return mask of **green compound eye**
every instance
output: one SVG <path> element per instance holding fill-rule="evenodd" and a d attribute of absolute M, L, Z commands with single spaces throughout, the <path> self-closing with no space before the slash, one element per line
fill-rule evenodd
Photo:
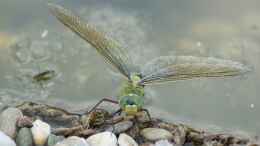
<path fill-rule="evenodd" d="M 131 106 L 135 105 L 137 109 L 137 110 L 141 108 L 143 105 L 144 104 L 143 99 L 138 96 L 139 95 L 133 94 L 128 94 L 128 95 L 121 98 L 120 102 L 120 106 L 124 109 L 127 107 L 125 106 Z"/>
<path fill-rule="evenodd" d="M 134 101 L 129 99 L 127 99 L 126 102 L 127 105 L 136 105 Z"/>

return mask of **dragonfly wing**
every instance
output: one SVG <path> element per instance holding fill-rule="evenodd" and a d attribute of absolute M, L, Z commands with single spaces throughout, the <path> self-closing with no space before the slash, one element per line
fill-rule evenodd
<path fill-rule="evenodd" d="M 48 4 L 51 12 L 57 19 L 86 41 L 92 45 L 102 56 L 104 56 L 105 60 L 110 63 L 115 67 L 125 76 L 129 79 L 130 79 L 130 74 L 135 68 L 133 65 L 132 60 L 128 57 L 125 49 L 121 47 L 113 40 L 107 37 L 104 33 L 100 32 L 97 31 L 94 26 L 89 25 L 89 24 L 82 21 L 81 18 L 75 15 L 70 11 L 60 6 L 53 4 Z"/>
<path fill-rule="evenodd" d="M 243 74 L 251 70 L 250 68 L 240 63 L 228 60 L 224 60 L 211 57 L 204 57 L 184 56 L 163 56 L 153 60 L 145 65 L 141 72 L 142 76 L 142 81 L 141 79 L 140 84 L 145 85 L 154 83 L 158 82 L 173 81 L 189 79 L 203 77 L 216 77 L 235 76 Z"/>

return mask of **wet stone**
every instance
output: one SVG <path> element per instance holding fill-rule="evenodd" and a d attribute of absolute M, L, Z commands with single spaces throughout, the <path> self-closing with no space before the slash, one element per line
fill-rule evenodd
<path fill-rule="evenodd" d="M 114 127 L 113 131 L 115 134 L 119 134 L 124 132 L 131 128 L 133 126 L 133 122 L 129 121 L 122 121 L 124 122 L 120 122 L 114 125 Z"/>
<path fill-rule="evenodd" d="M 68 138 L 63 140 L 63 141 L 57 143 L 55 146 L 90 146 L 86 141 L 85 139 L 75 136 L 71 136 L 73 137 L 68 137 Z"/>
<path fill-rule="evenodd" d="M 0 146 L 16 146 L 15 142 L 8 136 L 4 133 L 1 131 L 0 132 Z"/>
<path fill-rule="evenodd" d="M 50 134 L 47 141 L 47 146 L 53 146 L 59 142 L 65 139 L 64 138 L 63 136 L 57 136 L 53 134 Z"/>
<path fill-rule="evenodd" d="M 151 143 L 144 143 L 139 146 L 155 146 Z"/>
<path fill-rule="evenodd" d="M 32 134 L 29 128 L 21 128 L 18 133 L 16 137 L 16 142 L 18 146 L 33 146 L 33 141 Z"/>
<path fill-rule="evenodd" d="M 184 127 L 180 125 L 181 126 L 179 126 L 175 129 L 173 133 L 174 133 L 174 134 L 173 138 L 176 144 L 179 145 L 183 145 L 185 143 L 186 137 L 186 131 Z"/>
<path fill-rule="evenodd" d="M 137 142 L 131 137 L 128 135 L 124 133 L 123 133 L 119 135 L 118 142 L 119 146 L 138 146 Z"/>
<path fill-rule="evenodd" d="M 117 146 L 117 139 L 115 135 L 116 134 L 114 134 L 111 132 L 103 132 L 101 133 L 100 133 L 93 135 L 88 138 L 87 139 L 86 141 L 92 146 Z"/>
<path fill-rule="evenodd" d="M 172 146 L 174 145 L 167 140 L 159 140 L 161 141 L 157 141 L 154 146 Z"/>
<path fill-rule="evenodd" d="M 5 110 L 1 113 L 0 118 L 0 130 L 4 132 L 6 134 L 12 138 L 16 138 L 15 137 L 17 133 L 17 130 L 16 123 L 18 119 L 23 117 L 23 115 L 21 111 L 19 109 L 15 108 L 9 108 Z"/>
<path fill-rule="evenodd" d="M 141 135 L 145 138 L 151 141 L 155 141 L 165 139 L 169 139 L 173 138 L 173 135 L 168 131 L 164 129 L 158 128 L 146 128 L 142 130 L 141 131 Z"/>
<path fill-rule="evenodd" d="M 16 122 L 17 127 L 21 128 L 25 127 L 30 128 L 33 126 L 33 122 L 32 118 L 26 117 L 28 116 L 23 116 L 23 117 L 18 119 L 17 124 Z"/>
<path fill-rule="evenodd" d="M 32 126 L 31 130 L 33 137 L 34 142 L 36 146 L 41 146 L 45 144 L 47 140 L 48 136 L 49 136 L 51 131 L 50 130 L 50 126 L 46 123 L 40 120 L 37 120 L 33 122 L 33 128 Z"/>
<path fill-rule="evenodd" d="M 142 136 L 140 136 L 140 130 L 139 126 L 135 125 L 127 131 L 127 134 L 133 138 L 138 142 L 136 143 L 143 143 L 144 140 Z"/>
<path fill-rule="evenodd" d="M 38 117 L 45 120 L 43 121 L 45 121 L 54 128 L 55 127 L 71 127 L 75 126 L 80 125 L 79 116 L 72 114 L 62 109 L 55 107 L 50 106 L 48 105 L 31 102 L 25 102 L 17 106 L 24 114 L 25 115 L 29 117 Z"/>
<path fill-rule="evenodd" d="M 205 142 L 203 146 L 224 146 L 224 145 L 216 141 L 212 141 L 208 142 Z"/>

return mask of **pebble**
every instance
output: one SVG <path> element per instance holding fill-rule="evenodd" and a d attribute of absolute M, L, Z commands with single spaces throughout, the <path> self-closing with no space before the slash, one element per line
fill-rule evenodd
<path fill-rule="evenodd" d="M 114 125 L 113 133 L 114 132 L 116 134 L 123 133 L 124 132 L 133 126 L 133 122 L 129 121 L 123 121 L 121 122 L 120 122 Z"/>
<path fill-rule="evenodd" d="M 16 137 L 16 142 L 18 146 L 33 146 L 33 140 L 31 130 L 28 128 L 21 128 L 18 133 Z"/>
<path fill-rule="evenodd" d="M 91 145 L 90 145 L 87 143 L 85 139 L 77 137 L 78 136 L 70 136 L 72 137 L 68 137 L 68 138 L 63 140 L 63 141 L 57 143 L 55 146 L 93 146 Z"/>
<path fill-rule="evenodd" d="M 34 142 L 36 146 L 41 146 L 45 144 L 49 135 L 50 135 L 51 130 L 49 125 L 46 123 L 40 120 L 37 120 L 33 122 L 33 128 L 32 126 L 31 130 L 33 137 Z"/>
<path fill-rule="evenodd" d="M 154 146 L 154 144 L 150 143 L 144 143 L 139 146 Z"/>
<path fill-rule="evenodd" d="M 168 131 L 164 129 L 158 128 L 146 128 L 141 131 L 141 135 L 145 138 L 149 140 L 154 141 L 165 139 L 169 139 L 173 138 L 173 135 Z"/>
<path fill-rule="evenodd" d="M 2 131 L 9 136 L 14 139 L 17 133 L 17 130 L 16 123 L 18 119 L 23 117 L 23 115 L 21 111 L 19 109 L 15 108 L 8 108 L 2 112 L 0 116 L 0 130 Z"/>
<path fill-rule="evenodd" d="M 48 136 L 47 145 L 48 146 L 53 146 L 59 142 L 65 139 L 64 138 L 63 136 L 57 136 L 53 134 L 51 134 Z"/>
<path fill-rule="evenodd" d="M 184 127 L 183 126 L 179 126 L 175 129 L 174 134 L 174 138 L 173 136 L 174 142 L 178 145 L 183 145 L 185 143 L 186 139 L 186 131 Z"/>
<path fill-rule="evenodd" d="M 123 133 L 119 135 L 118 142 L 119 146 L 138 146 L 138 145 L 134 139 L 128 135 L 124 133 Z"/>
<path fill-rule="evenodd" d="M 93 135 L 88 138 L 87 139 L 86 141 L 92 146 L 117 146 L 117 139 L 114 133 L 110 132 L 103 132 L 101 133 L 100 133 Z"/>
<path fill-rule="evenodd" d="M 23 118 L 18 118 L 20 119 L 16 122 L 16 126 L 19 128 L 28 127 L 26 128 L 30 128 L 34 125 L 32 124 L 33 122 L 32 118 L 25 116 L 21 117 Z"/>
<path fill-rule="evenodd" d="M 173 146 L 173 144 L 172 144 L 167 140 L 160 140 L 156 142 L 154 146 Z"/>
<path fill-rule="evenodd" d="M 15 142 L 8 136 L 4 133 L 4 132 L 0 131 L 0 146 L 16 146 Z"/>

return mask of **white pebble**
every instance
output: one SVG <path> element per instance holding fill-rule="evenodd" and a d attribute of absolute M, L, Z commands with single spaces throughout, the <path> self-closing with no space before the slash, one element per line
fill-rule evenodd
<path fill-rule="evenodd" d="M 87 139 L 86 141 L 92 146 L 117 146 L 117 139 L 115 135 L 116 134 L 114 134 L 110 132 L 103 132 L 101 133 L 100 133 L 93 135 L 88 138 Z"/>
<path fill-rule="evenodd" d="M 70 136 L 72 137 L 68 137 L 68 138 L 63 140 L 63 141 L 57 143 L 55 146 L 90 146 L 86 141 L 85 139 L 77 137 L 78 136 Z"/>
<path fill-rule="evenodd" d="M 173 144 L 172 144 L 167 140 L 159 140 L 161 141 L 157 141 L 155 144 L 155 146 L 173 146 Z"/>
<path fill-rule="evenodd" d="M 138 145 L 134 139 L 128 135 L 124 133 L 123 133 L 119 135 L 118 142 L 119 146 L 138 146 Z"/>
<path fill-rule="evenodd" d="M 1 131 L 0 132 L 0 146 L 16 146 L 15 142 L 8 136 L 4 133 Z"/>
<path fill-rule="evenodd" d="M 32 126 L 31 131 L 33 136 L 34 142 L 37 146 L 41 146 L 45 144 L 49 135 L 50 135 L 51 131 L 50 126 L 46 123 L 40 120 L 37 120 L 33 122 L 33 128 Z"/>

